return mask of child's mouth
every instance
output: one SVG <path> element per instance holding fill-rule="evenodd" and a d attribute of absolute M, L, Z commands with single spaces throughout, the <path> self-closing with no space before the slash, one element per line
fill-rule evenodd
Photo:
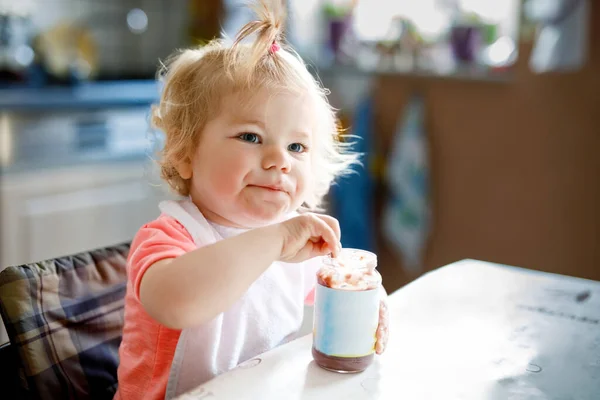
<path fill-rule="evenodd" d="M 287 193 L 282 186 L 276 185 L 249 185 L 249 186 L 258 188 L 266 190 L 270 192 L 274 192 L 274 193 L 278 192 Z"/>

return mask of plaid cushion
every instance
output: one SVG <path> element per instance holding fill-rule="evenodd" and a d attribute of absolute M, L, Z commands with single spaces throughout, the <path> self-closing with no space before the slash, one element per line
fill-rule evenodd
<path fill-rule="evenodd" d="M 126 260 L 129 249 L 129 243 L 36 263 L 7 268 L 0 273 L 0 312 L 12 345 L 16 347 L 20 361 L 21 384 L 31 399 L 112 399 L 117 387 L 118 348 L 121 341 L 126 283 Z"/>

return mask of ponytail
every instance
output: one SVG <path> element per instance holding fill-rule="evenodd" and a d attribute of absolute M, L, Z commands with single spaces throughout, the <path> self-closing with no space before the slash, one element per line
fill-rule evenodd
<path fill-rule="evenodd" d="M 257 18 L 243 26 L 237 35 L 233 44 L 229 62 L 225 65 L 234 66 L 244 69 L 250 74 L 262 62 L 271 59 L 278 65 L 277 52 L 283 44 L 283 32 L 285 17 L 285 11 L 281 0 L 261 0 L 252 6 Z M 241 59 L 240 57 L 242 52 L 236 50 L 244 40 L 248 39 L 251 35 L 256 35 L 249 53 L 245 53 Z"/>

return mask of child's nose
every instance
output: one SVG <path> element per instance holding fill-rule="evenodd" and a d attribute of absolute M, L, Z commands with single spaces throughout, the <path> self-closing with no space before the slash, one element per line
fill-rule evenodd
<path fill-rule="evenodd" d="M 284 149 L 279 146 L 269 146 L 265 151 L 262 162 L 262 167 L 266 170 L 273 169 L 277 169 L 287 173 L 290 169 L 290 164 L 289 155 L 286 149 Z"/>

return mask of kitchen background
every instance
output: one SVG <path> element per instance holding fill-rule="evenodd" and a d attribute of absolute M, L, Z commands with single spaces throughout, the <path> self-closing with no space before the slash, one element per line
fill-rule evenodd
<path fill-rule="evenodd" d="M 288 0 L 287 38 L 309 62 L 311 70 L 332 91 L 331 102 L 340 109 L 341 120 L 357 138 L 357 150 L 365 153 L 364 168 L 333 188 L 328 204 L 330 211 L 339 218 L 344 234 L 343 245 L 376 250 L 387 287 L 391 291 L 435 268 L 463 258 L 474 258 L 600 280 L 600 105 L 600 3 L 595 1 L 509 0 Z M 170 196 L 159 180 L 152 160 L 161 143 L 161 133 L 149 129 L 149 106 L 158 99 L 159 89 L 153 78 L 159 62 L 177 48 L 201 44 L 223 31 L 231 35 L 248 19 L 243 0 L 0 0 L 0 268 L 54 257 L 129 240 L 143 223 L 157 216 L 157 201 Z"/>

